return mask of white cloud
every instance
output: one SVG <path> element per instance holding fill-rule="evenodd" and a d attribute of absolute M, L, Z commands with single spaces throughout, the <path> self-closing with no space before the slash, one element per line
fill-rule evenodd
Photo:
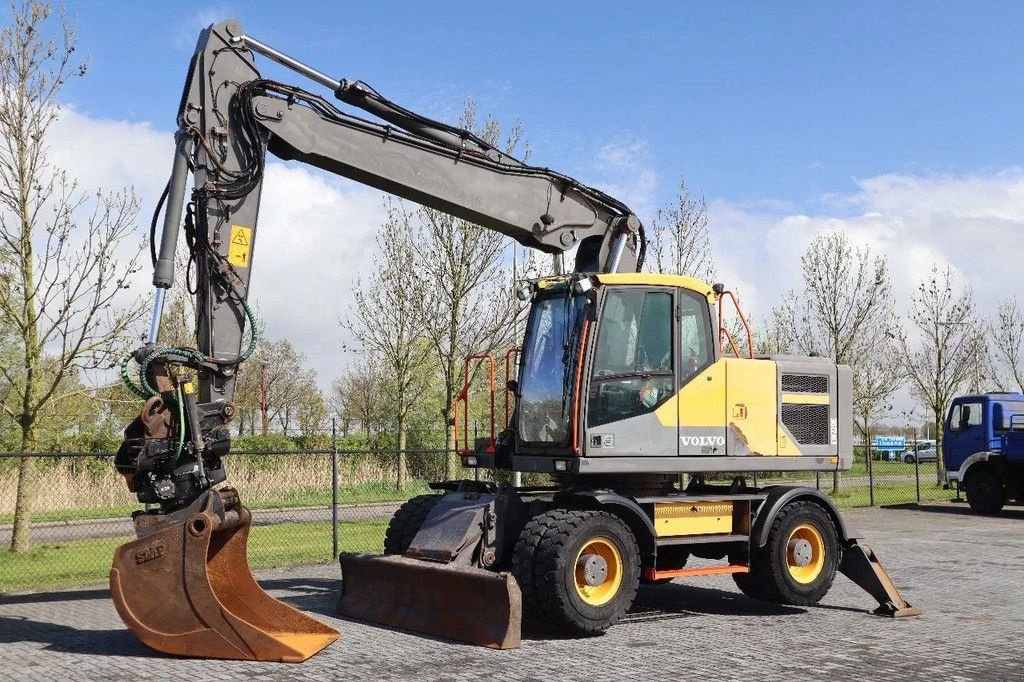
<path fill-rule="evenodd" d="M 212 24 L 233 16 L 232 12 L 223 4 L 217 4 L 197 11 L 176 25 L 173 36 L 173 42 L 176 49 L 191 52 L 195 49 L 197 39 L 200 32 Z"/>
<path fill-rule="evenodd" d="M 634 140 L 607 143 L 600 147 L 588 183 L 617 198 L 627 204 L 645 223 L 649 224 L 656 210 L 654 203 L 658 182 L 658 175 L 654 167 L 652 156 L 646 143 Z"/>
<path fill-rule="evenodd" d="M 884 175 L 859 181 L 856 192 L 828 197 L 823 212 L 808 214 L 769 198 L 747 206 L 721 199 L 709 200 L 712 236 L 720 280 L 742 293 L 745 307 L 760 318 L 787 289 L 800 287 L 800 256 L 817 230 L 844 230 L 856 241 L 888 256 L 898 307 L 905 308 L 914 287 L 934 263 L 951 265 L 974 290 L 981 309 L 989 311 L 998 299 L 1013 295 L 1024 299 L 1016 258 L 1024 249 L 1024 170 L 1016 168 L 969 176 Z M 327 385 L 345 359 L 337 350 L 346 339 L 336 320 L 351 303 L 351 286 L 356 276 L 372 273 L 376 231 L 383 217 L 379 193 L 296 164 L 268 163 L 257 243 L 253 295 L 272 337 L 288 336 L 309 358 Z M 53 160 L 79 178 L 84 190 L 134 185 L 142 200 L 139 237 L 148 229 L 149 217 L 170 170 L 172 135 L 144 123 L 94 119 L 67 108 L 50 138 Z M 635 141 L 603 145 L 589 181 L 629 203 L 649 224 L 659 180 L 648 147 Z"/>
<path fill-rule="evenodd" d="M 338 315 L 345 315 L 352 304 L 352 286 L 357 276 L 370 274 L 374 267 L 376 230 L 385 217 L 380 193 L 297 166 L 269 162 L 266 173 L 259 226 L 254 251 L 255 267 L 251 295 L 256 302 L 271 338 L 287 337 L 306 355 L 319 374 L 324 388 L 338 375 L 340 367 L 348 360 L 340 351 L 342 342 L 353 346 L 353 341 L 338 323 Z"/>
<path fill-rule="evenodd" d="M 1024 249 L 1024 171 L 1014 168 L 983 175 L 939 176 L 884 175 L 859 181 L 857 192 L 828 198 L 836 214 L 809 215 L 785 210 L 751 210 L 720 199 L 708 204 L 717 259 L 725 272 L 742 282 L 748 306 L 760 313 L 766 312 L 787 289 L 800 286 L 800 257 L 816 232 L 843 230 L 852 241 L 888 258 L 898 308 L 905 308 L 917 283 L 929 272 L 933 264 L 952 267 L 974 291 L 980 309 L 990 311 L 998 299 L 1010 296 L 1024 297 L 1024 286 L 1018 276 L 1014 255 Z"/>
<path fill-rule="evenodd" d="M 351 305 L 351 286 L 356 276 L 372 272 L 375 235 L 384 215 L 380 193 L 300 165 L 270 161 L 267 167 L 254 255 L 254 272 L 251 296 L 266 324 L 266 332 L 270 338 L 289 337 L 319 373 L 324 387 L 328 386 L 345 360 L 338 350 L 348 339 L 336 320 Z M 78 179 L 84 193 L 133 185 L 141 201 L 137 240 L 147 235 L 152 211 L 170 172 L 173 149 L 173 133 L 157 130 L 147 123 L 94 119 L 66 108 L 49 138 L 52 161 Z M 132 290 L 150 300 L 151 275 L 147 256 Z"/>

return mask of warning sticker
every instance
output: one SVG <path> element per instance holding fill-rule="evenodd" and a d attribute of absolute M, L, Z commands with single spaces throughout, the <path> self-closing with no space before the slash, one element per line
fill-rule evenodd
<path fill-rule="evenodd" d="M 252 229 L 247 227 L 232 225 L 230 236 L 230 241 L 228 253 L 228 262 L 232 265 L 238 267 L 249 267 L 252 241 Z"/>

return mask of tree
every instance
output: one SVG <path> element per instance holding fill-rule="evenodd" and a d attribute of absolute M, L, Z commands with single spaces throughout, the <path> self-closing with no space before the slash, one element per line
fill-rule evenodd
<path fill-rule="evenodd" d="M 20 452 L 32 452 L 37 449 L 41 416 L 69 400 L 88 392 L 78 384 L 79 372 L 109 367 L 117 351 L 114 340 L 124 336 L 140 317 L 143 309 L 138 299 L 123 303 L 129 276 L 138 270 L 139 250 L 120 260 L 121 245 L 132 236 L 139 203 L 131 189 L 96 194 L 91 205 L 72 178 L 48 161 L 47 133 L 60 114 L 58 95 L 68 77 L 85 75 L 85 66 L 74 62 L 74 33 L 62 16 L 54 36 L 51 32 L 51 9 L 46 3 L 25 0 L 12 4 L 12 24 L 0 31 L 0 242 L 4 255 L 0 262 L 0 321 L 14 329 L 17 363 L 0 366 L 0 378 L 15 396 L 2 409 L 20 426 Z M 11 551 L 24 552 L 30 548 L 29 519 L 33 477 L 32 458 L 20 459 Z"/>
<path fill-rule="evenodd" d="M 264 384 L 266 389 L 266 410 L 268 423 L 276 423 L 281 433 L 286 435 L 297 426 L 302 409 L 316 403 L 317 397 L 322 400 L 317 384 L 316 372 L 305 365 L 306 359 L 303 353 L 299 352 L 288 339 L 270 340 L 262 337 L 255 353 L 240 371 L 235 393 L 235 404 L 239 414 L 239 434 L 248 425 L 250 434 L 256 433 L 258 424 L 262 422 L 261 408 Z"/>
<path fill-rule="evenodd" d="M 784 295 L 781 303 L 777 306 L 773 307 L 764 326 L 757 339 L 757 351 L 763 355 L 792 354 L 809 355 L 816 352 L 811 332 L 810 313 L 806 299 L 798 296 L 792 289 Z"/>
<path fill-rule="evenodd" d="M 971 289 L 964 289 L 958 295 L 954 273 L 949 266 L 942 270 L 933 265 L 930 275 L 920 282 L 911 304 L 910 319 L 919 337 L 915 344 L 903 334 L 900 339 L 907 375 L 912 392 L 930 412 L 937 445 L 937 470 L 940 483 L 944 460 L 942 434 L 943 419 L 951 401 L 972 374 L 972 363 L 977 357 L 977 343 L 980 338 Z"/>
<path fill-rule="evenodd" d="M 384 389 L 384 378 L 381 370 L 372 357 L 365 356 L 354 365 L 348 368 L 332 383 L 332 409 L 341 422 L 343 435 L 348 435 L 351 429 L 356 428 L 364 437 L 368 445 L 372 445 L 372 436 L 378 432 L 387 412 L 387 397 Z"/>
<path fill-rule="evenodd" d="M 423 333 L 429 340 L 439 366 L 445 401 L 441 410 L 446 425 L 453 420 L 456 395 L 463 384 L 464 357 L 477 353 L 501 353 L 513 343 L 513 333 L 522 309 L 509 284 L 509 274 L 501 265 L 508 241 L 502 235 L 433 209 L 421 208 L 410 216 L 399 206 L 405 220 L 414 226 L 416 237 L 414 244 L 417 288 L 420 294 L 415 300 L 418 312 L 424 323 Z M 474 132 L 488 143 L 496 146 L 502 138 L 501 126 L 491 117 L 478 127 L 475 106 L 471 100 L 466 105 L 459 126 Z M 520 125 L 514 125 L 504 141 L 504 151 L 512 155 L 522 143 L 525 159 L 528 155 Z M 453 478 L 457 464 L 454 458 L 447 458 L 445 475 Z M 450 428 L 446 436 L 446 450 L 454 447 Z"/>
<path fill-rule="evenodd" d="M 1018 390 L 1024 392 L 1024 318 L 1017 300 L 1015 298 L 1002 300 L 998 307 L 995 321 L 991 326 L 996 358 L 1002 369 Z"/>
<path fill-rule="evenodd" d="M 653 258 L 653 266 L 657 273 L 688 275 L 704 281 L 710 281 L 714 275 L 714 265 L 708 228 L 707 204 L 703 196 L 695 197 L 687 186 L 685 180 L 681 180 L 674 205 L 658 210 L 649 232 L 649 250 Z"/>
<path fill-rule="evenodd" d="M 416 258 L 415 238 L 409 214 L 388 198 L 385 202 L 387 218 L 377 239 L 382 264 L 367 282 L 359 279 L 355 283 L 353 313 L 341 322 L 380 365 L 386 376 L 385 385 L 388 389 L 397 429 L 399 455 L 398 464 L 398 488 L 404 490 L 407 474 L 406 454 L 407 420 L 412 410 L 429 385 L 428 362 L 431 346 L 425 342 L 426 321 L 422 312 L 422 288 L 415 285 L 411 276 L 420 265 Z"/>
<path fill-rule="evenodd" d="M 890 315 L 886 324 L 872 325 L 860 341 L 862 347 L 856 349 L 857 364 L 852 376 L 852 384 L 855 422 L 868 443 L 872 425 L 886 407 L 892 407 L 889 402 L 904 382 L 904 361 L 898 345 L 896 331 L 898 324 L 895 315 Z"/>
<path fill-rule="evenodd" d="M 980 320 L 975 330 L 975 337 L 970 345 L 971 358 L 968 365 L 968 374 L 963 386 L 964 391 L 971 393 L 980 393 L 1005 390 L 1005 386 L 996 365 L 989 343 L 989 336 L 990 330 Z"/>
<path fill-rule="evenodd" d="M 850 365 L 854 376 L 854 400 L 862 419 L 859 426 L 866 434 L 876 410 L 899 387 L 899 373 L 893 374 L 889 380 L 894 386 L 886 387 L 882 373 L 895 365 L 896 345 L 882 341 L 896 332 L 886 260 L 880 256 L 872 256 L 870 249 L 854 247 L 843 232 L 817 234 L 801 258 L 804 291 L 798 296 L 791 292 L 782 305 L 773 312 L 773 341 L 792 344 L 792 350 L 828 356 L 837 363 Z M 840 477 L 838 470 L 833 476 L 833 492 L 838 492 Z M 790 324 L 792 329 L 787 333 L 780 327 Z"/>

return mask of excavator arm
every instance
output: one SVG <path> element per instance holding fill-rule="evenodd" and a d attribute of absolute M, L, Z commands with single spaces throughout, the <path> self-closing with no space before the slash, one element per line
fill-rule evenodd
<path fill-rule="evenodd" d="M 273 600 L 260 589 L 247 570 L 245 543 L 251 516 L 231 488 L 213 488 L 227 479 L 221 459 L 229 451 L 235 382 L 239 366 L 255 349 L 254 317 L 248 302 L 266 154 L 302 162 L 504 234 L 529 247 L 557 255 L 576 249 L 575 272 L 640 271 L 646 241 L 640 221 L 623 203 L 562 173 L 522 163 L 469 131 L 431 120 L 391 102 L 361 81 L 336 80 L 244 34 L 239 23 L 229 20 L 211 26 L 200 35 L 180 102 L 172 173 L 160 204 L 166 204 L 158 252 L 153 253 L 156 296 L 148 342 L 131 355 L 140 367 L 135 381 L 127 357 L 121 376 L 146 402 L 141 415 L 127 429 L 115 464 L 147 510 L 133 514 L 138 540 L 118 548 L 110 582 L 115 604 L 125 623 L 149 645 L 168 653 L 300 661 L 338 636 L 331 629 Z M 165 291 L 174 284 L 175 257 L 182 225 L 194 280 L 197 316 L 196 348 L 161 346 L 159 334 Z M 378 122 L 343 112 L 322 95 L 261 77 L 254 55 L 265 56 L 327 88 L 341 102 L 384 121 Z M 153 594 L 176 594 L 164 604 Z"/>
<path fill-rule="evenodd" d="M 391 102 L 360 81 L 335 80 L 244 34 L 236 21 L 224 21 L 202 32 L 191 63 L 179 109 L 177 141 L 159 252 L 154 264 L 155 306 L 148 344 L 134 353 L 142 368 L 139 382 L 147 400 L 182 388 L 187 436 L 179 451 L 168 428 L 157 429 L 154 446 L 179 462 L 199 464 L 191 479 L 184 471 L 158 481 L 135 477 L 141 500 L 171 510 L 183 507 L 223 477 L 219 456 L 227 451 L 235 378 L 238 366 L 253 351 L 251 311 L 247 302 L 258 228 L 259 205 L 267 151 L 282 159 L 296 160 L 502 233 L 531 248 L 554 254 L 576 249 L 576 272 L 639 271 L 646 245 L 641 223 L 623 203 L 564 174 L 522 163 L 468 131 L 422 117 Z M 183 209 L 185 234 L 196 276 L 197 349 L 161 348 L 157 342 L 165 289 L 173 285 L 175 257 Z M 323 96 L 261 77 L 252 53 L 260 53 L 329 88 L 338 99 L 386 121 L 378 123 L 342 112 Z M 165 376 L 167 364 L 194 369 L 180 380 Z M 194 181 L 190 199 L 184 199 L 190 175 Z M 145 459 L 126 452 L 122 460 Z M 248 327 L 250 344 L 243 344 Z"/>

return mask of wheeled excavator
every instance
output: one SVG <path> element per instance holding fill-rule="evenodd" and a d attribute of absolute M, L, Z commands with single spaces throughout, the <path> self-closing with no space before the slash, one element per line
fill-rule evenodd
<path fill-rule="evenodd" d="M 225 481 L 237 370 L 255 348 L 255 326 L 248 299 L 266 154 L 298 161 L 472 222 L 548 254 L 576 253 L 573 271 L 524 282 L 516 293 L 531 304 L 516 375 L 506 382 L 514 407 L 502 431 L 456 446 L 465 466 L 547 474 L 551 485 L 529 487 L 468 480 L 434 482 L 434 493 L 405 502 L 390 521 L 382 555 L 342 554 L 341 615 L 497 648 L 518 647 L 523 615 L 583 634 L 601 633 L 627 613 L 641 584 L 702 575 L 731 574 L 741 591 L 757 599 L 802 606 L 817 604 L 840 571 L 877 598 L 879 615 L 915 615 L 868 546 L 862 545 L 828 497 L 802 486 L 750 486 L 746 477 L 764 471 L 832 471 L 852 465 L 851 370 L 822 358 L 742 356 L 721 317 L 731 293 L 689 277 L 641 273 L 647 240 L 641 223 L 625 204 L 562 173 L 525 164 L 471 133 L 409 111 L 362 82 L 333 78 L 244 33 L 238 21 L 210 25 L 200 36 L 181 97 L 172 173 L 153 220 L 164 210 L 159 252 L 153 249 L 155 305 L 148 341 L 122 363 L 122 377 L 146 401 L 141 414 L 127 429 L 115 464 L 146 509 L 132 515 L 138 538 L 116 550 L 110 581 L 114 604 L 127 626 L 151 648 L 178 655 L 299 662 L 336 640 L 337 631 L 264 593 L 249 571 L 245 549 L 252 516 Z M 196 283 L 196 348 L 162 346 L 158 341 L 164 296 L 174 279 L 175 252 L 182 224 Z M 378 120 L 343 112 L 326 96 L 260 76 L 256 55 L 272 60 L 328 89 L 336 99 Z M 469 384 L 459 399 L 468 415 Z"/>

